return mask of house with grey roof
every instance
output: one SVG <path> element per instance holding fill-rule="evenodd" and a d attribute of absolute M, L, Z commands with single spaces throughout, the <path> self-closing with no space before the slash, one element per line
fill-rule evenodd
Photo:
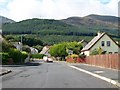
<path fill-rule="evenodd" d="M 105 32 L 103 33 L 98 32 L 97 36 L 94 37 L 81 51 L 83 53 L 87 56 L 89 56 L 91 52 L 92 51 L 99 47 L 107 53 L 110 54 L 118 53 L 118 52 L 120 48 L 118 44 L 106 33 Z"/>

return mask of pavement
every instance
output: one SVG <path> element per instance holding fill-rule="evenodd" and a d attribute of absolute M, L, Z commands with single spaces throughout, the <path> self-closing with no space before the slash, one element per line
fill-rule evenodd
<path fill-rule="evenodd" d="M 86 64 L 75 64 L 71 63 L 73 64 L 68 64 L 69 66 L 73 68 L 88 74 L 100 79 L 101 79 L 115 85 L 119 87 L 120 87 L 120 80 L 119 73 L 120 75 L 120 70 L 110 69 L 96 66 L 94 66 Z"/>
<path fill-rule="evenodd" d="M 2 68 L 1 66 L 0 71 L 0 76 L 7 74 L 11 72 L 12 72 L 12 71 L 6 68 Z"/>

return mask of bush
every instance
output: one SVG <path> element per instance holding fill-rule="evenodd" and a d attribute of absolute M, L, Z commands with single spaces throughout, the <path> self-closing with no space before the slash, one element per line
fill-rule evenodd
<path fill-rule="evenodd" d="M 76 58 L 79 57 L 77 54 L 73 54 L 69 56 L 72 58 Z"/>
<path fill-rule="evenodd" d="M 9 57 L 9 54 L 7 53 L 0 53 L 0 55 L 2 58 L 2 64 L 7 64 L 9 60 L 8 61 Z"/>
<path fill-rule="evenodd" d="M 106 50 L 105 52 L 101 47 L 99 47 L 95 49 L 90 52 L 90 55 L 95 55 L 106 54 Z"/>
<path fill-rule="evenodd" d="M 28 57 L 28 53 L 24 51 L 20 52 L 22 53 L 22 62 L 24 62 L 24 60 Z"/>
<path fill-rule="evenodd" d="M 15 49 L 11 48 L 13 49 L 10 49 L 8 53 L 11 59 L 12 58 L 14 62 L 15 63 L 20 63 L 22 58 L 22 54 L 19 50 Z"/>
<path fill-rule="evenodd" d="M 72 61 L 70 62 L 76 63 L 76 61 L 79 56 L 80 55 L 74 54 L 67 56 L 67 58 L 71 58 Z"/>
<path fill-rule="evenodd" d="M 41 59 L 44 58 L 42 57 L 46 55 L 43 54 L 33 54 L 32 53 L 31 58 L 37 58 Z"/>

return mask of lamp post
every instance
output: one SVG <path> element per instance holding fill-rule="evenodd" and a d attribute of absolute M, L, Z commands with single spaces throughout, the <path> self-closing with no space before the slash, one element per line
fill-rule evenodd
<path fill-rule="evenodd" d="M 22 34 L 21 37 L 21 41 L 20 39 L 21 45 L 20 45 L 21 57 L 21 65 L 22 63 Z"/>
<path fill-rule="evenodd" d="M 22 39 L 23 39 L 21 34 L 21 53 L 22 51 L 22 43 L 23 43 Z"/>

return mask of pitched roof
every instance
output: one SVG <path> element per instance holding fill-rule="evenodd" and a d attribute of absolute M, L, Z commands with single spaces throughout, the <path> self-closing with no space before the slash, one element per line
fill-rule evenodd
<path fill-rule="evenodd" d="M 98 35 L 91 40 L 82 50 L 83 51 L 89 50 L 98 40 L 99 42 L 99 39 L 103 37 L 106 33 L 101 33 L 103 34 L 98 33 L 100 34 Z"/>
<path fill-rule="evenodd" d="M 104 35 L 106 35 L 119 47 L 120 49 L 120 47 L 108 34 L 104 32 L 105 33 L 100 33 L 102 34 L 98 33 L 100 34 L 98 35 L 91 40 L 81 51 L 86 51 L 91 49 Z"/>
<path fill-rule="evenodd" d="M 41 54 L 45 54 L 50 48 L 50 46 L 45 46 L 40 53 Z"/>

